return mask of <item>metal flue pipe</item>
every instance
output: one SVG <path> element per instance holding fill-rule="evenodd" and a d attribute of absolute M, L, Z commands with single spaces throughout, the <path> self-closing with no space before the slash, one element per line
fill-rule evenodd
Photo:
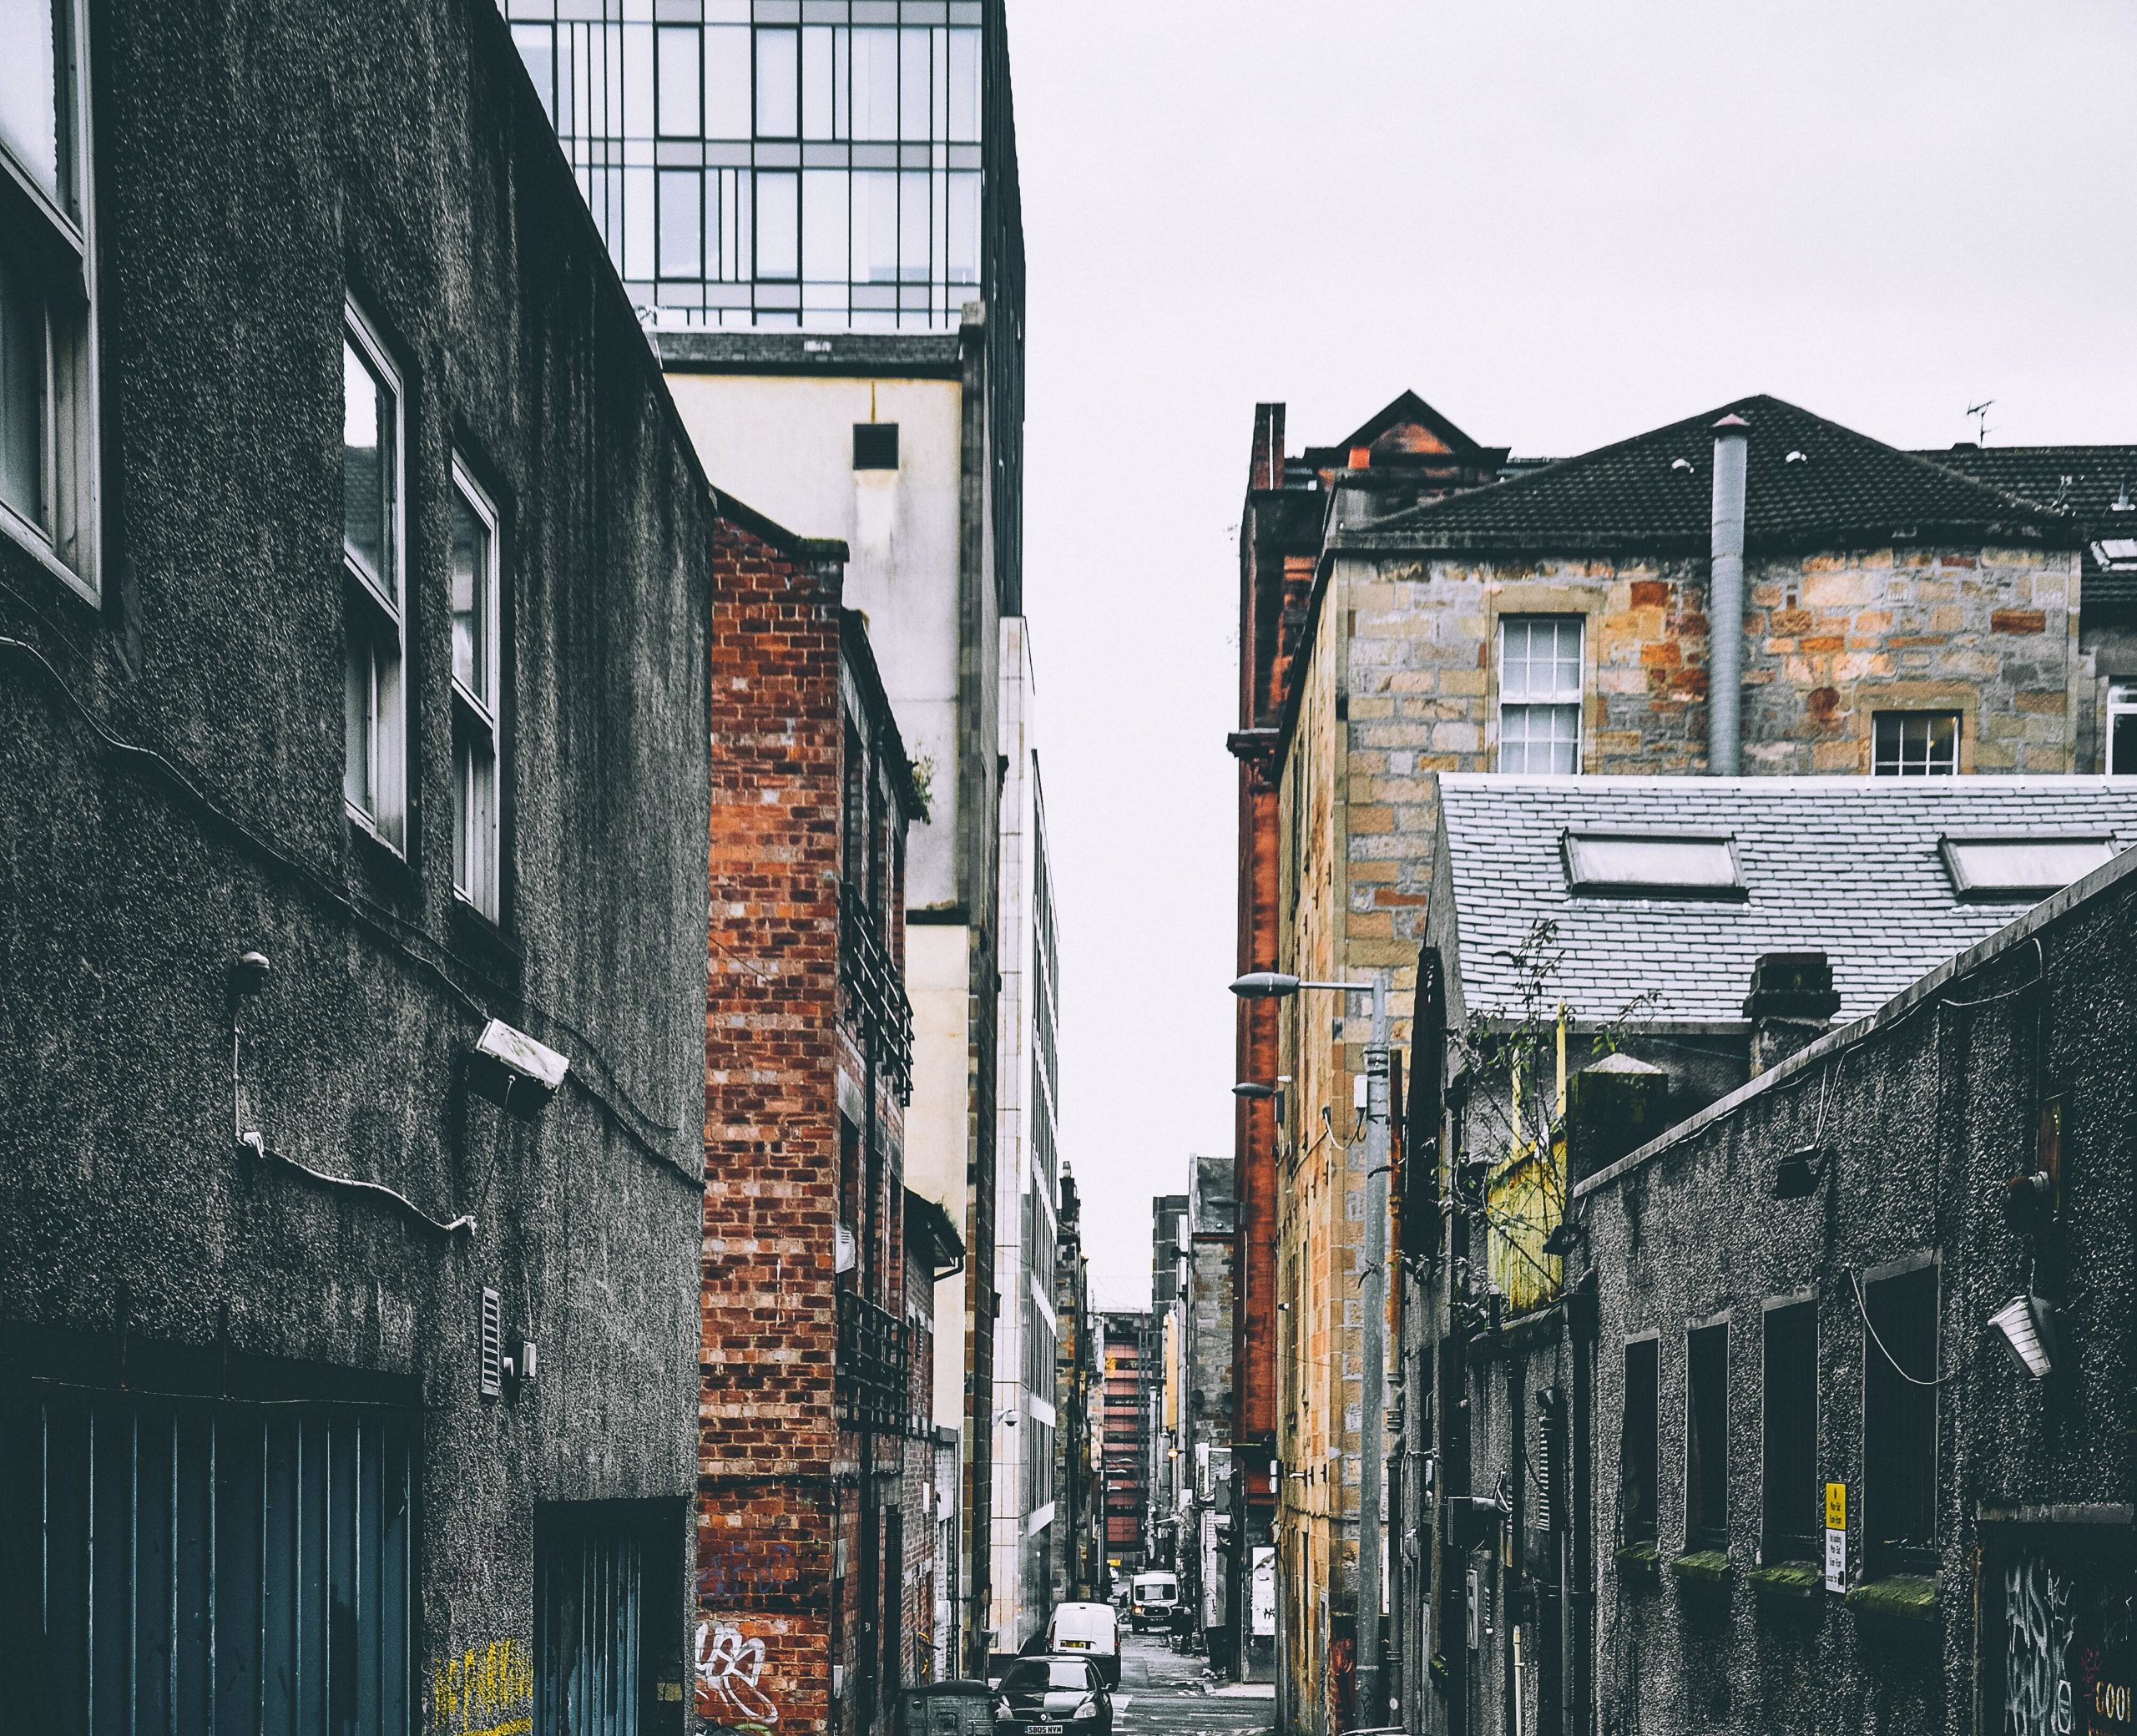
<path fill-rule="evenodd" d="M 1742 674 L 1745 610 L 1744 557 L 1749 424 L 1732 413 L 1715 424 L 1710 548 L 1708 770 L 1715 776 L 1736 776 L 1740 768 Z"/>

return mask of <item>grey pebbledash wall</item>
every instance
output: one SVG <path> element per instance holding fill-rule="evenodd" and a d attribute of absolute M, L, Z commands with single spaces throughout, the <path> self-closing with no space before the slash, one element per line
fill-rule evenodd
<path fill-rule="evenodd" d="M 2137 1675 L 2129 1601 L 2137 1592 L 2137 1474 L 2128 1448 L 2137 1411 L 2137 1220 L 2127 1155 L 2137 1122 L 2137 1064 L 2128 1036 L 2137 1007 L 2137 855 L 2128 855 L 2051 901 L 1857 1024 L 1840 1030 L 1577 1188 L 1574 1211 L 1588 1231 L 1569 1281 L 1593 1286 L 1596 1326 L 1593 1507 L 1599 1730 L 1834 1728 L 1886 1733 L 2031 1732 L 2086 1727 Z M 1877 1513 L 1863 1499 L 1865 1333 L 1855 1285 L 1910 1259 L 1932 1261 L 1936 1280 L 1934 1537 L 1927 1576 L 1879 1564 Z M 1762 1553 L 1762 1305 L 1800 1294 L 1816 1307 L 1816 1479 L 1847 1486 L 1847 1593 L 1788 1581 Z M 1723 1560 L 1685 1568 L 1686 1328 L 1727 1319 L 1727 1543 Z M 1626 1340 L 1652 1332 L 1660 1342 L 1659 1560 L 1623 1554 L 1619 1460 Z M 2023 1374 L 1988 1323 L 1993 1312 L 2029 1288 L 2059 1309 L 2054 1372 L 2038 1382 Z M 2006 1178 L 2030 1173 L 2054 1150 L 2061 1204 L 2040 1219 L 2006 1221 Z M 1814 1193 L 1792 1201 L 1773 1198 L 1776 1163 L 1814 1141 L 1830 1154 Z"/>
<path fill-rule="evenodd" d="M 495 7 L 484 0 L 246 0 L 220 9 L 103 0 L 89 8 L 105 558 L 102 603 L 87 604 L 4 533 L 0 541 L 0 1406 L 10 1451 L 47 1397 L 75 1391 L 114 1417 L 149 1395 L 376 1406 L 417 1441 L 411 1723 L 478 1709 L 498 1723 L 529 1709 L 536 1525 L 604 1501 L 644 1537 L 650 1715 L 683 1728 L 688 1504 L 694 1474 L 708 799 L 707 684 L 711 506 L 703 477 Z M 407 384 L 408 845 L 402 858 L 363 835 L 344 812 L 341 349 L 345 292 L 380 329 Z M 503 921 L 490 926 L 452 897 L 448 477 L 458 452 L 502 509 L 506 680 Z M 566 1084 L 537 1119 L 509 1117 L 467 1089 L 462 1052 L 493 1016 L 566 1054 Z M 505 1340 L 539 1345 L 537 1377 L 481 1395 L 477 1338 L 483 1289 L 500 1293 Z M 324 1184 L 236 1144 L 237 1118 L 306 1166 L 391 1188 L 439 1223 L 472 1215 L 472 1233 L 439 1233 L 385 1198 Z M 233 1108 L 230 961 L 256 948 L 272 971 L 242 1017 L 242 1117 Z"/>

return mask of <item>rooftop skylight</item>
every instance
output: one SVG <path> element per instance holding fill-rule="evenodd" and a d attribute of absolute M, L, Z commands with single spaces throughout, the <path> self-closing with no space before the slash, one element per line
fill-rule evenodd
<path fill-rule="evenodd" d="M 2117 850 L 2113 837 L 2104 835 L 1946 835 L 1939 840 L 1942 856 L 1957 895 L 1964 900 L 2038 898 L 2057 891 L 2110 860 Z"/>
<path fill-rule="evenodd" d="M 1726 834 L 1605 831 L 1568 831 L 1564 838 L 1568 887 L 1577 894 L 1732 899 L 1745 896 L 1745 886 L 1731 836 Z"/>

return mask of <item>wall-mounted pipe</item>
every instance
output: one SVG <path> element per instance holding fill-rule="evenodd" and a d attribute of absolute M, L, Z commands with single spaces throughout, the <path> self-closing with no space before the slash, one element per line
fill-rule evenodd
<path fill-rule="evenodd" d="M 1715 424 L 1710 555 L 1708 770 L 1715 776 L 1735 776 L 1740 772 L 1742 659 L 1745 616 L 1744 555 L 1749 424 L 1732 413 Z"/>

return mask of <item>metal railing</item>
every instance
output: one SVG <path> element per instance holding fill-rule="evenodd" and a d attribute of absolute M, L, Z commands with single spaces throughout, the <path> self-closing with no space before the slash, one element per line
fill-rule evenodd
<path fill-rule="evenodd" d="M 909 1329 L 897 1316 L 850 1291 L 837 1294 L 837 1335 L 834 1373 L 840 1419 L 849 1426 L 877 1433 L 903 1433 L 911 1427 L 911 1352 Z"/>
<path fill-rule="evenodd" d="M 864 1038 L 873 1042 L 882 1069 L 903 1105 L 911 1100 L 912 1027 L 912 1010 L 899 971 L 875 916 L 851 886 L 841 889 L 841 980 L 848 997 L 850 1015 Z"/>

